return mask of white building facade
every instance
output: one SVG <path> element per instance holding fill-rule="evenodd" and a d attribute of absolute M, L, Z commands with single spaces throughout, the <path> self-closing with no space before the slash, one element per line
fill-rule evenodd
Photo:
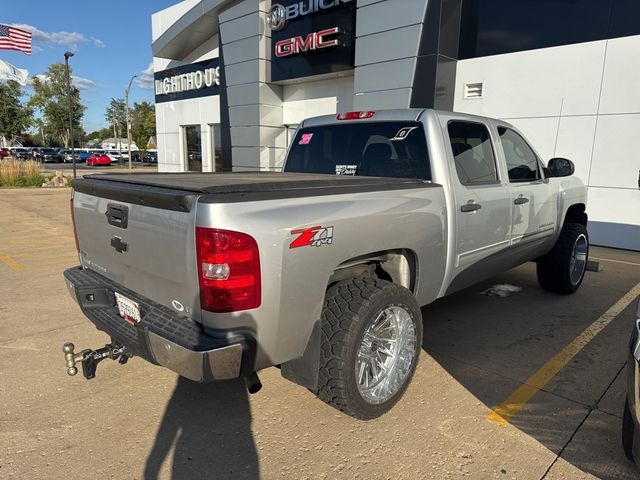
<path fill-rule="evenodd" d="M 152 17 L 159 171 L 279 170 L 288 142 L 300 121 L 305 117 L 355 110 L 420 107 L 460 111 L 506 119 L 522 129 L 545 162 L 553 157 L 569 157 L 576 165 L 576 174 L 589 186 L 589 230 L 594 244 L 640 250 L 640 159 L 636 154 L 634 135 L 640 128 L 640 101 L 635 93 L 640 81 L 640 22 L 640 2 L 628 0 L 548 0 L 544 2 L 509 0 L 281 0 L 278 4 L 265 0 L 185 0 Z"/>

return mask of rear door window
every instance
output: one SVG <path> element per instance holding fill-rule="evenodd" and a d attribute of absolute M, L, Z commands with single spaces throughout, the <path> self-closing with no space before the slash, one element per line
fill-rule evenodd
<path fill-rule="evenodd" d="M 488 129 L 484 124 L 462 121 L 451 121 L 448 125 L 448 131 L 457 174 L 461 184 L 466 186 L 498 183 L 498 178 L 495 157 Z"/>
<path fill-rule="evenodd" d="M 299 129 L 291 145 L 284 170 L 288 172 L 406 178 L 413 178 L 431 180 L 426 140 L 422 124 L 418 122 L 379 122 L 367 121 L 324 125 Z"/>

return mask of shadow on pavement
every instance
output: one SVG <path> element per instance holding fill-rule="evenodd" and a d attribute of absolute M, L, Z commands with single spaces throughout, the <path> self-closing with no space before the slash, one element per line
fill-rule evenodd
<path fill-rule="evenodd" d="M 533 374 L 601 315 L 638 281 L 634 276 L 618 275 L 613 286 L 608 275 L 588 276 L 580 291 L 570 296 L 555 295 L 543 291 L 537 284 L 534 264 L 529 264 L 421 308 L 424 321 L 423 349 L 462 386 L 491 410 L 498 406 Z M 621 415 L 624 398 L 624 368 L 631 323 L 626 319 L 629 308 L 601 332 L 511 419 L 511 424 L 532 437 L 553 452 L 583 471 L 604 479 L 639 478 L 634 466 L 624 458 L 621 445 Z M 521 287 L 522 291 L 504 298 L 480 295 L 484 291 L 495 284 L 509 284 Z"/>
<path fill-rule="evenodd" d="M 180 377 L 172 396 L 167 406 L 152 449 L 146 462 L 144 474 L 144 480 L 158 479 L 162 464 L 173 450 L 173 463 L 171 469 L 171 479 L 176 480 L 202 478 L 259 479 L 259 461 L 251 430 L 251 415 L 247 392 L 243 380 L 237 380 L 212 384 L 202 384 Z"/>

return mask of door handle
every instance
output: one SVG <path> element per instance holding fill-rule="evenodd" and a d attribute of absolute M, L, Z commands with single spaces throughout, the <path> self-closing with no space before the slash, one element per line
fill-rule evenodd
<path fill-rule="evenodd" d="M 473 212 L 483 207 L 479 204 L 472 201 L 469 201 L 468 203 L 461 206 L 461 211 L 464 212 Z"/>
<path fill-rule="evenodd" d="M 515 205 L 520 205 L 525 204 L 529 202 L 529 199 L 524 197 L 520 197 L 514 200 L 514 202 Z"/>

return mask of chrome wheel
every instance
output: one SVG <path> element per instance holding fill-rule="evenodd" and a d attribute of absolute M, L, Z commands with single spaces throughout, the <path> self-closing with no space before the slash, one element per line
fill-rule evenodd
<path fill-rule="evenodd" d="M 577 285 L 580 281 L 586 268 L 588 251 L 588 243 L 585 234 L 579 235 L 574 244 L 571 255 L 569 264 L 570 274 L 570 280 L 573 285 Z"/>
<path fill-rule="evenodd" d="M 379 404 L 388 400 L 401 389 L 410 374 L 416 351 L 417 335 L 413 317 L 409 311 L 400 305 L 391 305 L 382 310 L 368 326 L 364 334 L 359 348 L 355 365 L 355 373 L 359 392 L 366 401 L 372 404 Z"/>

